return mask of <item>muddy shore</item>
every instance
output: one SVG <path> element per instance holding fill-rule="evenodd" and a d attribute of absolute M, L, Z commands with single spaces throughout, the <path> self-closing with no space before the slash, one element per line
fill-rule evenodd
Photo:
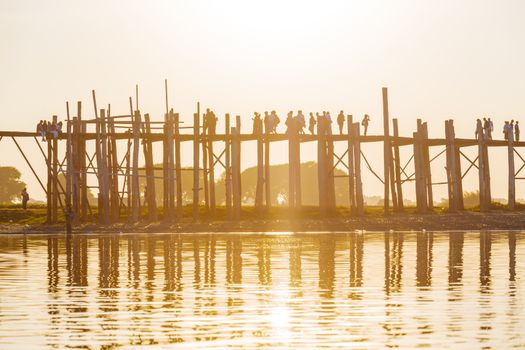
<path fill-rule="evenodd" d="M 324 219 L 311 219 L 305 218 L 293 220 L 279 219 L 266 220 L 260 219 L 241 220 L 237 222 L 229 221 L 204 221 L 194 222 L 187 220 L 178 223 L 168 224 L 159 222 L 151 223 L 142 223 L 134 225 L 124 224 L 116 224 L 109 226 L 90 224 L 74 227 L 74 232 L 119 232 L 175 232 L 179 233 L 214 232 L 283 232 L 353 231 L 357 230 L 372 231 L 419 231 L 423 230 L 432 231 L 483 230 L 525 230 L 525 212 L 494 211 L 486 213 L 472 212 L 466 212 L 455 214 L 448 213 L 419 215 L 415 214 L 406 214 L 386 216 L 378 215 L 368 215 L 361 217 L 334 218 Z M 0 233 L 57 233 L 64 232 L 64 225 L 27 225 L 12 223 L 0 223 Z"/>

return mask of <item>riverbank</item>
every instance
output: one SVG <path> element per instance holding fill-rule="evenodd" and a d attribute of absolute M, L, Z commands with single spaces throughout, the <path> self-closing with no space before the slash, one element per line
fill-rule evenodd
<path fill-rule="evenodd" d="M 419 231 L 423 230 L 432 231 L 475 230 L 525 230 L 525 211 L 512 212 L 501 210 L 484 213 L 467 211 L 459 213 L 434 213 L 422 215 L 413 213 L 399 214 L 387 216 L 378 213 L 374 213 L 359 217 L 335 217 L 326 219 L 306 217 L 295 219 L 287 219 L 279 218 L 273 219 L 251 218 L 238 221 L 218 220 L 204 220 L 195 222 L 188 218 L 185 218 L 179 222 L 169 224 L 161 222 L 129 224 L 121 223 L 106 226 L 90 223 L 74 227 L 74 232 L 98 232 L 178 232 L 182 233 L 189 232 L 312 232 L 327 231 L 353 231 L 357 230 L 372 231 Z M 0 224 L 0 233 L 37 233 L 64 232 L 64 224 L 51 225 L 5 222 Z"/>

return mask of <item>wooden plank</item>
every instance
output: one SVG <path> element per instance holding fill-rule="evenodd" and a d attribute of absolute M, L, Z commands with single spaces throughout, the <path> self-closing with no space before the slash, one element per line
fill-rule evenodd
<path fill-rule="evenodd" d="M 383 117 L 384 139 L 383 143 L 384 147 L 384 205 L 384 214 L 387 215 L 389 214 L 389 187 L 390 183 L 389 179 L 390 173 L 390 164 L 391 148 L 389 134 L 389 121 L 388 98 L 388 90 L 385 86 L 382 89 L 383 113 Z"/>
<path fill-rule="evenodd" d="M 397 203 L 398 201 L 397 208 L 398 212 L 402 212 L 404 209 L 404 201 L 402 188 L 401 169 L 399 147 L 398 139 L 399 137 L 398 122 L 397 118 L 393 118 L 393 126 L 394 144 L 393 142 L 394 155 L 395 165 L 394 163 L 395 173 L 395 178 L 397 197 Z"/>
<path fill-rule="evenodd" d="M 200 165 L 199 156 L 200 144 L 199 146 L 200 138 L 199 136 L 200 132 L 200 121 L 199 114 L 195 112 L 194 116 L 193 133 L 193 218 L 196 219 L 199 217 L 199 189 L 200 183 L 199 179 Z"/>

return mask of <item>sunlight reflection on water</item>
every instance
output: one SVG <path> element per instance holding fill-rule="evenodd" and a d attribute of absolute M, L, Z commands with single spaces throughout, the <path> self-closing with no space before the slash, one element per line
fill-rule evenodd
<path fill-rule="evenodd" d="M 457 348 L 463 346 L 495 348 L 525 346 L 524 283 L 520 274 L 524 267 L 525 249 L 522 233 L 461 233 L 336 233 L 298 234 L 285 232 L 270 234 L 133 234 L 75 235 L 69 238 L 61 235 L 0 235 L 0 348 L 26 348 L 85 347 L 89 348 L 132 347 L 143 345 L 182 348 L 273 348 L 352 347 L 356 348 L 417 347 Z"/>

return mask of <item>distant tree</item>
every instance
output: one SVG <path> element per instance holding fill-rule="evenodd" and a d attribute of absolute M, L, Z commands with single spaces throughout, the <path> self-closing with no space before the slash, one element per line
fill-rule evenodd
<path fill-rule="evenodd" d="M 21 173 L 14 167 L 0 167 L 0 203 L 12 203 L 14 199 L 19 197 L 22 190 L 27 185 L 20 180 Z"/>

